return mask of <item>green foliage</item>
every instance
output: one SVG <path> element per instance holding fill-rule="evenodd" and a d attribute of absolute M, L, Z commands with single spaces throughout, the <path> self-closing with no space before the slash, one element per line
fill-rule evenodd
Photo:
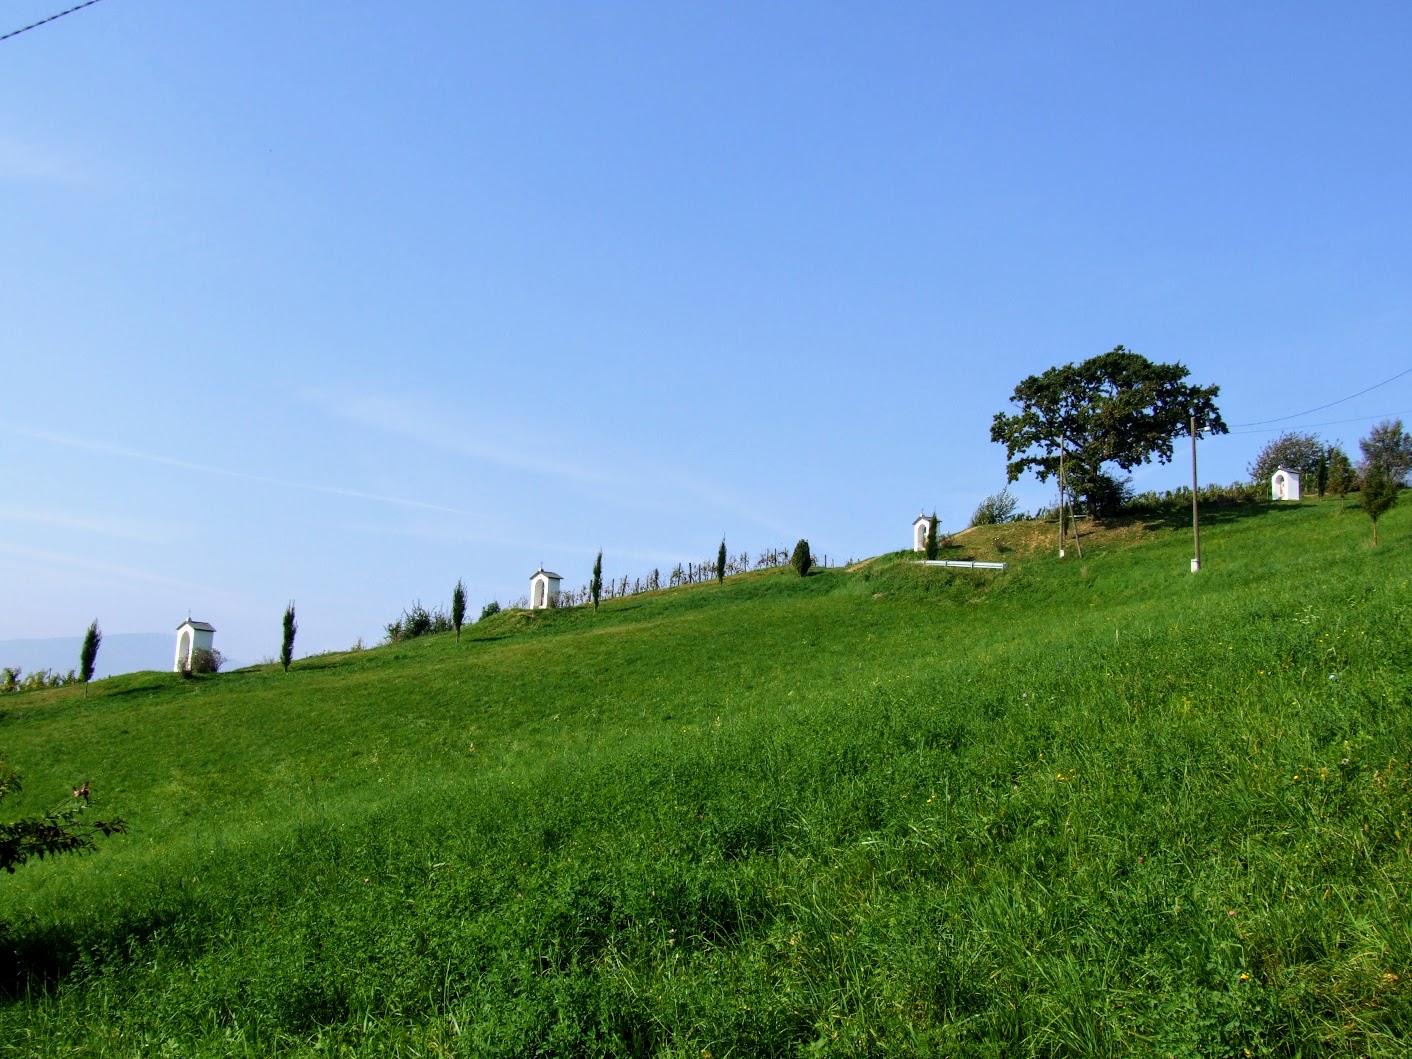
<path fill-rule="evenodd" d="M 286 674 L 293 659 L 293 648 L 297 627 L 294 602 L 290 601 L 282 618 L 282 643 L 279 660 Z"/>
<path fill-rule="evenodd" d="M 127 828 L 121 819 L 86 822 L 78 819 L 90 804 L 90 785 L 85 783 L 73 790 L 74 801 L 70 805 L 52 808 L 36 816 L 9 822 L 0 822 L 0 868 L 13 875 L 19 866 L 31 859 L 42 860 L 47 856 L 92 850 L 95 846 L 97 837 L 126 832 Z M 0 799 L 20 791 L 22 787 L 20 775 L 0 760 Z"/>
<path fill-rule="evenodd" d="M 1268 484 L 1263 485 L 1245 481 L 1237 481 L 1224 486 L 1213 484 L 1203 485 L 1198 492 L 1198 501 L 1202 507 L 1232 507 L 1255 504 L 1270 497 Z M 1125 511 L 1131 514 L 1190 513 L 1192 498 L 1190 487 L 1180 487 L 1172 490 L 1148 491 L 1130 496 L 1125 504 Z"/>
<path fill-rule="evenodd" d="M 602 590 L 602 549 L 598 550 L 592 571 L 590 585 L 590 594 L 595 613 L 598 609 Z"/>
<path fill-rule="evenodd" d="M 1400 487 L 1396 479 L 1380 464 L 1374 463 L 1364 475 L 1360 491 L 1360 506 L 1373 523 L 1373 544 L 1378 545 L 1378 534 L 1377 529 L 1378 519 L 1395 505 Z"/>
<path fill-rule="evenodd" d="M 927 560 L 934 560 L 938 558 L 940 545 L 939 520 L 934 511 L 928 521 L 924 551 L 925 556 Z"/>
<path fill-rule="evenodd" d="M 95 669 L 97 656 L 102 637 L 96 618 L 87 629 L 81 646 L 80 669 L 80 678 L 82 682 L 87 683 L 92 680 Z"/>
<path fill-rule="evenodd" d="M 25 692 L 62 687 L 80 682 L 78 675 L 71 669 L 65 674 L 43 668 L 31 672 L 26 676 L 20 667 L 5 667 L 0 673 L 0 693 L 11 692 Z"/>
<path fill-rule="evenodd" d="M 429 611 L 419 600 L 414 602 L 410 608 L 405 609 L 395 621 L 384 626 L 387 643 L 395 643 L 418 638 L 435 633 L 441 633 L 454 630 L 453 618 L 439 607 Z"/>
<path fill-rule="evenodd" d="M 466 591 L 463 583 L 459 578 L 453 590 L 451 620 L 455 629 L 457 642 L 459 640 L 460 634 L 464 621 L 466 610 Z"/>
<path fill-rule="evenodd" d="M 1327 459 L 1329 448 L 1317 434 L 1291 431 L 1283 433 L 1263 446 L 1252 463 L 1247 468 L 1252 482 L 1268 484 L 1279 466 L 1299 473 L 1304 483 L 1314 483 L 1322 462 Z"/>
<path fill-rule="evenodd" d="M 806 539 L 801 539 L 796 543 L 790 558 L 790 566 L 802 577 L 806 576 L 813 565 L 813 560 L 809 544 Z"/>
<path fill-rule="evenodd" d="M 483 620 L 500 612 L 501 608 L 500 604 L 493 600 L 484 605 L 480 614 L 479 620 Z"/>
<path fill-rule="evenodd" d="M 1341 499 L 1345 499 L 1347 493 L 1357 488 L 1357 475 L 1351 460 L 1341 447 L 1332 444 L 1327 450 L 1328 478 L 1328 488 L 1339 495 Z"/>
<path fill-rule="evenodd" d="M 1003 525 L 1014 517 L 1018 504 L 1018 500 L 1009 492 L 1008 485 L 999 492 L 986 496 L 975 509 L 970 521 L 970 526 Z"/>
<path fill-rule="evenodd" d="M 724 537 L 723 537 L 719 546 L 715 567 L 715 572 L 718 583 L 723 583 L 726 573 L 728 558 L 726 544 Z"/>
<path fill-rule="evenodd" d="M 186 671 L 190 675 L 207 675 L 217 673 L 225 662 L 224 656 L 216 649 L 198 648 L 191 652 L 190 664 Z"/>
<path fill-rule="evenodd" d="M 1404 431 L 1401 419 L 1384 420 L 1373 427 L 1368 436 L 1359 442 L 1363 459 L 1359 468 L 1365 478 L 1372 468 L 1380 468 L 1386 477 L 1396 486 L 1405 485 L 1408 474 L 1412 469 L 1412 436 Z"/>
<path fill-rule="evenodd" d="M 1412 715 L 1404 708 L 1412 554 L 1365 547 L 1337 504 L 1282 506 L 1225 505 L 1203 524 L 1204 576 L 1189 577 L 1189 524 L 1144 518 L 1086 538 L 1084 562 L 1058 562 L 1025 542 L 1050 530 L 1021 522 L 955 538 L 979 559 L 993 537 L 1011 546 L 1005 574 L 915 567 L 913 552 L 878 557 L 855 571 L 758 569 L 716 588 L 648 593 L 615 607 L 510 613 L 466 630 L 467 648 L 440 636 L 303 661 L 299 673 L 233 672 L 207 683 L 139 674 L 3 702 L 5 737 L 35 790 L 91 773 L 122 794 L 124 817 L 142 820 L 142 842 L 101 843 L 95 856 L 24 868 L 0 887 L 0 1055 L 804 1055 L 1401 1057 L 1412 1030 L 1412 949 L 1402 897 L 1412 889 Z M 1389 533 L 1412 528 L 1412 504 L 1383 516 Z M 1286 576 L 1293 553 L 1310 558 L 1297 581 Z"/>
<path fill-rule="evenodd" d="M 1114 464 L 1126 471 L 1155 459 L 1163 463 L 1171 461 L 1174 438 L 1189 433 L 1189 416 L 1195 414 L 1199 432 L 1216 434 L 1228 432 L 1214 401 L 1220 387 L 1185 384 L 1189 371 L 1182 364 L 1157 364 L 1118 345 L 1111 351 L 1082 362 L 1055 367 L 1020 381 L 1010 399 L 1020 410 L 1016 414 L 995 413 L 990 440 L 1006 445 L 1008 479 L 1011 483 L 1030 470 L 1043 482 L 1058 474 L 1062 448 L 1066 474 L 1095 515 L 1115 514 L 1113 484 L 1122 482 L 1104 471 L 1105 464 Z"/>

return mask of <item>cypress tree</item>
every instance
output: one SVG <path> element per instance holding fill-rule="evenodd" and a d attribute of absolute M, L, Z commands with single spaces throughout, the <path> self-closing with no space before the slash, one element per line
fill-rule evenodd
<path fill-rule="evenodd" d="M 598 609 L 602 588 L 602 550 L 600 549 L 596 557 L 592 572 L 590 587 L 590 593 L 595 613 Z"/>
<path fill-rule="evenodd" d="M 291 600 L 284 613 L 282 621 L 283 633 L 280 661 L 286 674 L 292 661 L 292 652 L 297 626 L 295 618 L 295 604 Z"/>
<path fill-rule="evenodd" d="M 806 539 L 800 539 L 796 544 L 789 562 L 801 577 L 806 576 L 812 565 L 812 557 L 809 544 Z"/>
<path fill-rule="evenodd" d="M 716 576 L 719 583 L 723 583 L 727 562 L 727 551 L 724 536 L 719 546 L 716 564 Z"/>
<path fill-rule="evenodd" d="M 97 654 L 103 637 L 96 618 L 88 628 L 84 637 L 81 649 L 80 670 L 81 679 L 85 684 L 92 680 L 95 669 Z"/>
<path fill-rule="evenodd" d="M 452 621 L 455 629 L 457 642 L 463 624 L 466 610 L 466 595 L 463 581 L 458 579 L 453 591 L 452 606 Z"/>
<path fill-rule="evenodd" d="M 939 552 L 939 520 L 935 512 L 929 519 L 925 548 L 925 556 L 928 561 L 937 559 Z"/>

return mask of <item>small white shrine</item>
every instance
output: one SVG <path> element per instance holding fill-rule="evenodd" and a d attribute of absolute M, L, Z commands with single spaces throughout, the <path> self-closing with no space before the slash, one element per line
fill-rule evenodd
<path fill-rule="evenodd" d="M 930 520 L 930 516 L 920 513 L 913 525 L 913 551 L 923 553 L 926 549 L 926 544 Z"/>
<path fill-rule="evenodd" d="M 176 651 L 174 665 L 174 672 L 182 672 L 191 668 L 192 656 L 196 650 L 212 651 L 213 635 L 216 629 L 209 623 L 188 619 L 177 627 Z"/>
<path fill-rule="evenodd" d="M 560 593 L 561 575 L 548 571 L 542 567 L 530 578 L 530 609 L 543 609 L 551 607 L 557 602 Z"/>
<path fill-rule="evenodd" d="M 1290 470 L 1281 465 L 1275 472 L 1271 480 L 1272 500 L 1281 501 L 1299 501 L 1301 497 L 1300 474 L 1296 471 Z"/>

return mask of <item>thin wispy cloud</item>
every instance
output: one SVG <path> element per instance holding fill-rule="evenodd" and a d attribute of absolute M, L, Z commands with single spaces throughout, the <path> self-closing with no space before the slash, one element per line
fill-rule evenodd
<path fill-rule="evenodd" d="M 329 414 L 356 425 L 403 437 L 428 447 L 451 452 L 490 465 L 563 479 L 587 486 L 612 485 L 613 478 L 595 469 L 475 439 L 445 426 L 451 418 L 410 401 L 377 395 L 356 395 L 310 390 L 304 393 L 304 399 Z"/>
<path fill-rule="evenodd" d="M 84 438 L 14 427 L 0 427 L 13 435 L 51 444 L 157 464 L 204 474 L 221 476 L 244 481 L 349 498 L 412 509 L 436 512 L 474 518 L 472 512 L 437 504 L 406 498 L 373 493 L 350 488 L 275 478 L 234 469 L 198 463 Z"/>
<path fill-rule="evenodd" d="M 87 557 L 23 547 L 0 543 L 0 555 L 7 555 L 33 562 L 96 573 L 127 580 L 197 591 L 208 594 L 215 594 L 218 589 L 149 571 L 117 564 L 104 562 Z"/>
<path fill-rule="evenodd" d="M 718 509 L 783 535 L 789 531 L 770 515 L 763 514 L 732 491 L 700 479 L 682 469 L 645 461 L 625 471 L 620 461 L 612 461 L 617 471 L 610 473 L 571 462 L 539 456 L 502 445 L 485 443 L 442 426 L 452 419 L 443 411 L 414 401 L 377 395 L 364 395 L 308 390 L 303 399 L 333 416 L 356 425 L 405 438 L 425 446 L 495 466 L 543 475 L 595 490 L 621 508 L 657 512 L 673 512 L 681 507 L 670 494 L 685 494 Z M 645 495 L 639 485 L 645 481 L 660 483 L 657 495 Z"/>
<path fill-rule="evenodd" d="M 51 509 L 16 508 L 0 510 L 0 521 L 17 522 L 75 531 L 149 544 L 166 544 L 180 539 L 182 532 L 178 527 L 159 522 L 104 513 Z"/>

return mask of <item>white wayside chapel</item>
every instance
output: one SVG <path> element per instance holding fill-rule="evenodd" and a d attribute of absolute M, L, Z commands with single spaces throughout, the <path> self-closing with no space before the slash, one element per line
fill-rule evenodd
<path fill-rule="evenodd" d="M 913 525 L 913 551 L 923 553 L 926 549 L 926 543 L 930 518 L 924 514 L 919 514 Z"/>
<path fill-rule="evenodd" d="M 211 651 L 215 629 L 212 625 L 201 621 L 194 621 L 190 618 L 177 627 L 177 634 L 174 672 L 181 672 L 191 668 L 192 654 L 197 650 Z"/>
<path fill-rule="evenodd" d="M 1275 472 L 1271 480 L 1272 499 L 1279 501 L 1299 501 L 1301 497 L 1300 474 L 1281 466 Z"/>
<path fill-rule="evenodd" d="M 542 567 L 530 578 L 530 609 L 544 609 L 553 606 L 558 599 L 560 592 L 561 575 L 547 571 Z"/>

